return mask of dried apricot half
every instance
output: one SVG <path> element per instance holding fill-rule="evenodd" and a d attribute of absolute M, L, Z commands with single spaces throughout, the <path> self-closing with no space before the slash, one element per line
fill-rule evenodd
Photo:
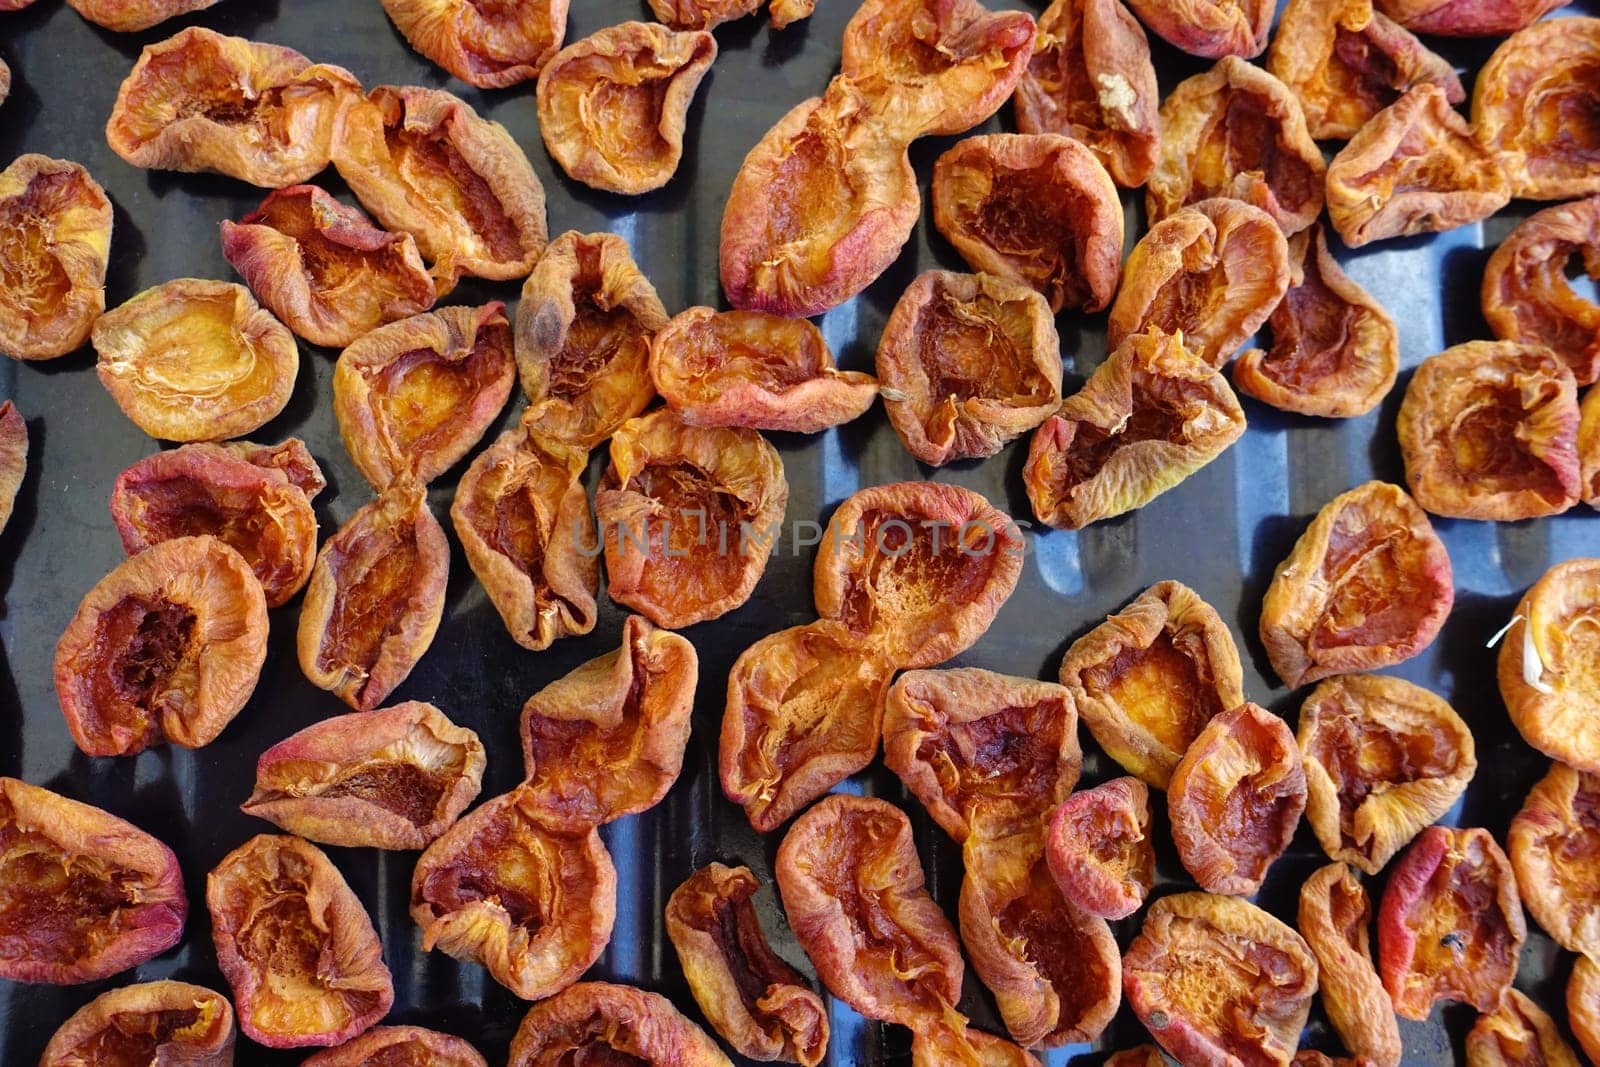
<path fill-rule="evenodd" d="M 1593 384 L 1600 376 L 1600 306 L 1576 294 L 1566 272 L 1573 257 L 1580 257 L 1587 275 L 1600 281 L 1600 196 L 1541 210 L 1521 222 L 1491 255 L 1483 276 L 1482 303 L 1484 315 L 1498 339 L 1548 346 L 1569 365 L 1579 386 Z"/>
<path fill-rule="evenodd" d="M 1372 961 L 1369 929 L 1372 918 L 1372 903 L 1358 876 L 1341 862 L 1322 867 L 1303 883 L 1299 897 L 1297 927 L 1318 960 L 1320 993 L 1328 1016 L 1343 1043 L 1356 1057 L 1376 1067 L 1398 1067 L 1402 1061 L 1402 1044 L 1393 1008 Z"/>
<path fill-rule="evenodd" d="M 1524 903 L 1538 924 L 1564 949 L 1591 956 L 1600 951 L 1600 838 L 1600 777 L 1555 761 L 1546 775 L 1532 788 L 1509 829 L 1506 843 Z"/>
<path fill-rule="evenodd" d="M 3 531 L 13 513 L 16 498 L 26 473 L 29 442 L 25 420 L 12 401 L 7 400 L 0 404 L 0 531 Z"/>
<path fill-rule="evenodd" d="M 68 0 L 70 6 L 85 19 L 109 30 L 131 33 L 146 30 L 170 18 L 209 8 L 219 0 Z"/>
<path fill-rule="evenodd" d="M 544 1067 L 551 1064 L 633 1064 L 681 1067 L 731 1067 L 730 1062 L 708 1035 L 660 995 L 629 986 L 599 982 L 580 982 L 530 1008 L 513 1038 L 507 1067 Z"/>
<path fill-rule="evenodd" d="M 1084 911 L 1108 919 L 1124 919 L 1142 907 L 1154 881 L 1155 859 L 1151 837 L 1147 786 L 1136 778 L 1124 777 L 1111 780 L 1093 788 L 1075 792 L 1057 808 L 1050 821 L 1045 847 L 1050 873 L 1066 899 Z"/>
<path fill-rule="evenodd" d="M 233 1008 L 226 997 L 210 989 L 178 981 L 164 980 L 127 985 L 100 995 L 73 1014 L 53 1035 L 40 1058 L 39 1067 L 84 1067 L 89 1064 L 110 1067 L 139 1064 L 180 1064 L 184 1067 L 233 1067 L 236 1035 Z"/>
<path fill-rule="evenodd" d="M 1378 5 L 1391 17 L 1415 32 L 1445 36 L 1499 36 L 1509 34 L 1528 25 L 1562 4 L 1564 0 L 1377 0 Z"/>
<path fill-rule="evenodd" d="M 1212 59 L 1226 56 L 1249 58 L 1260 54 L 1266 47 L 1275 7 L 1271 0 L 1130 0 L 1130 6 L 1153 31 L 1174 46 L 1193 55 Z"/>
<path fill-rule="evenodd" d="M 53 359 L 78 349 L 89 337 L 93 325 L 105 306 L 105 281 L 113 224 L 112 207 L 102 188 L 80 164 L 30 153 L 18 157 L 0 173 L 0 230 L 7 234 L 6 256 L 0 264 L 0 353 L 21 360 Z"/>
<path fill-rule="evenodd" d="M 560 47 L 566 31 L 569 0 L 520 0 L 514 4 L 479 0 L 382 0 L 384 10 L 414 49 L 455 76 L 480 89 L 504 88 L 536 77 Z"/>
<path fill-rule="evenodd" d="M 1534 22 L 1503 41 L 1476 76 L 1471 112 L 1474 134 L 1489 149 L 1502 155 L 1514 197 L 1544 200 L 1563 200 L 1600 193 L 1600 52 L 1600 17 L 1563 17 Z"/>
<path fill-rule="evenodd" d="M 1580 1067 L 1579 1061 L 1563 1039 L 1555 1021 L 1531 999 L 1515 989 L 1508 989 L 1500 1003 L 1492 1012 L 1480 1015 L 1466 1038 L 1466 1061 L 1469 1067 L 1512 1067 L 1529 1063 L 1552 1067 Z"/>
<path fill-rule="evenodd" d="M 1585 956 L 1578 956 L 1567 985 L 1565 1002 L 1568 1012 L 1568 1022 L 1584 1053 L 1593 1062 L 1600 1060 L 1600 966 Z"/>
<path fill-rule="evenodd" d="M 478 1051 L 461 1038 L 414 1026 L 379 1026 L 335 1048 L 319 1052 L 304 1060 L 301 1067 L 363 1067 L 369 1065 L 408 1067 L 413 1064 L 429 1067 L 487 1067 L 487 1063 Z"/>
<path fill-rule="evenodd" d="M 1578 558 L 1555 565 L 1529 589 L 1517 606 L 1509 633 L 1498 654 L 1499 688 L 1512 721 L 1529 745 L 1583 772 L 1600 773 L 1600 720 L 1597 716 L 1596 678 L 1600 676 L 1600 559 Z"/>

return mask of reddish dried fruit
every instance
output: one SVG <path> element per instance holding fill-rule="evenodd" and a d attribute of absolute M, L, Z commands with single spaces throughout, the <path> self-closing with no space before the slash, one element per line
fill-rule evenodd
<path fill-rule="evenodd" d="M 1511 33 L 1528 25 L 1562 4 L 1562 0 L 1377 0 L 1378 4 L 1388 15 L 1415 32 L 1447 36 L 1499 36 Z"/>
<path fill-rule="evenodd" d="M 616 911 L 616 874 L 608 852 L 592 825 L 572 832 L 557 831 L 542 823 L 540 797 L 526 785 L 486 802 L 458 822 L 424 852 L 418 861 L 412 879 L 411 915 L 421 928 L 424 952 L 437 947 L 456 958 L 483 964 L 494 978 L 524 1000 L 543 999 L 569 986 L 597 959 L 610 938 Z"/>
<path fill-rule="evenodd" d="M 1449 557 L 1423 511 L 1401 488 L 1373 480 L 1337 496 L 1324 506 L 1278 568 L 1263 600 L 1259 631 L 1274 670 L 1290 688 L 1334 675 L 1391 666 L 1410 658 L 1432 643 L 1454 603 L 1454 589 Z"/>
<path fill-rule="evenodd" d="M 1577 441 L 1580 464 L 1580 489 L 1583 501 L 1593 508 L 1600 509 L 1600 390 L 1591 389 L 1585 395 L 1580 407 L 1580 423 Z"/>
<path fill-rule="evenodd" d="M 355 76 L 340 66 L 313 63 L 294 49 L 226 36 L 196 25 L 146 48 L 119 90 L 105 132 L 112 151 L 135 167 L 192 172 L 216 172 L 268 189 L 302 184 L 329 164 L 337 122 L 362 89 Z"/>
<path fill-rule="evenodd" d="M 133 1067 L 171 1064 L 186 1067 L 233 1067 L 235 1039 L 234 1013 L 227 998 L 205 987 L 165 980 L 128 985 L 100 995 L 73 1014 L 53 1035 L 40 1058 L 39 1067 Z"/>
<path fill-rule="evenodd" d="M 741 18 L 755 12 L 765 0 L 649 0 L 651 9 L 657 19 L 677 30 L 710 30 L 723 23 Z M 773 27 L 780 30 L 795 22 L 809 17 L 814 10 L 815 0 L 772 0 L 769 11 Z"/>
<path fill-rule="evenodd" d="M 1600 777 L 1556 762 L 1532 789 L 1508 831 L 1507 846 L 1524 902 L 1538 924 L 1563 948 L 1589 956 L 1600 952 L 1600 847 Z"/>
<path fill-rule="evenodd" d="M 662 996 L 628 986 L 584 981 L 530 1008 L 518 1029 L 510 1049 L 508 1067 L 543 1067 L 555 1064 L 640 1064 L 679 1067 L 730 1067 L 730 1063 L 710 1037 Z"/>
<path fill-rule="evenodd" d="M 644 411 L 654 396 L 648 368 L 651 339 L 669 320 L 653 286 L 637 267 L 623 238 L 610 234 L 582 234 L 570 230 L 553 241 L 523 286 L 516 319 L 515 350 L 522 387 L 529 400 L 523 423 L 538 435 L 590 449 L 606 439 L 623 423 Z"/>
<path fill-rule="evenodd" d="M 1600 193 L 1600 123 L 1594 118 L 1600 106 L 1600 18 L 1568 17 L 1534 23 L 1502 42 L 1476 77 L 1471 115 L 1475 134 L 1488 149 L 1501 153 L 1514 197 L 1547 200 L 1560 200 Z"/>
<path fill-rule="evenodd" d="M 0 531 L 4 530 L 13 512 L 16 497 L 26 473 L 29 442 L 26 423 L 12 401 L 0 402 Z"/>
<path fill-rule="evenodd" d="M 1131 188 L 1144 184 L 1155 165 L 1160 136 L 1158 121 L 1159 91 L 1145 32 L 1120 0 L 1055 0 L 1040 17 L 1033 54 L 1013 98 L 1018 131 L 1025 134 L 1062 134 L 1087 145 L 1118 185 Z"/>
<path fill-rule="evenodd" d="M 1527 930 L 1510 862 L 1487 830 L 1431 826 L 1423 831 L 1391 870 L 1381 903 L 1378 925 L 1380 973 L 1399 1016 L 1424 1021 L 1436 999 L 1469 1002 L 1481 1012 L 1493 1011 L 1514 978 Z"/>
<path fill-rule="evenodd" d="M 1511 720 L 1528 743 L 1548 755 L 1581 771 L 1600 774 L 1600 717 L 1597 713 L 1596 677 L 1600 669 L 1600 629 L 1596 625 L 1600 602 L 1600 559 L 1578 558 L 1555 565 L 1528 590 L 1514 612 L 1509 637 L 1501 646 L 1498 662 L 1499 688 Z"/>
<path fill-rule="evenodd" d="M 1022 476 L 1035 516 L 1052 527 L 1074 529 L 1142 507 L 1217 457 L 1244 432 L 1245 419 L 1236 397 L 1221 374 L 1184 347 L 1183 339 L 1152 326 L 1147 333 L 1130 335 L 1033 436 Z"/>
<path fill-rule="evenodd" d="M 836 621 L 823 620 L 771 634 L 742 653 L 730 671 L 720 739 L 719 771 L 725 796 L 743 807 L 753 827 L 763 833 L 775 829 L 800 809 L 870 763 L 878 750 L 885 696 L 894 668 L 862 653 L 858 638 Z"/>
<path fill-rule="evenodd" d="M 302 670 L 313 684 L 334 693 L 358 711 L 372 710 L 402 682 L 430 645 L 441 617 L 448 571 L 449 548 L 442 530 L 429 509 L 423 487 L 400 482 L 359 510 L 321 547 L 298 622 L 297 651 Z"/>
<path fill-rule="evenodd" d="M 414 49 L 461 80 L 481 89 L 504 88 L 536 77 L 561 44 L 566 32 L 569 0 L 523 0 L 517 3 L 484 3 L 479 0 L 382 0 L 385 11 Z"/>
<path fill-rule="evenodd" d="M 809 321 L 749 311 L 718 312 L 708 307 L 692 307 L 674 317 L 650 342 L 650 374 L 656 390 L 686 424 L 812 433 L 853 420 L 866 412 L 878 393 L 878 382 L 870 375 L 839 370 L 820 330 Z"/>
<path fill-rule="evenodd" d="M 1578 956 L 1567 986 L 1566 1003 L 1569 1024 L 1585 1055 L 1593 1062 L 1600 1061 L 1600 966 L 1585 956 Z"/>
<path fill-rule="evenodd" d="M 1499 1006 L 1493 1012 L 1480 1015 L 1466 1039 L 1466 1063 L 1470 1067 L 1580 1067 L 1579 1061 L 1561 1037 L 1555 1021 L 1531 1000 L 1515 989 L 1508 989 Z"/>
<path fill-rule="evenodd" d="M 959 999 L 964 965 L 954 930 L 924 887 L 924 875 L 914 846 L 910 821 L 900 810 L 881 800 L 833 793 L 797 818 L 778 849 L 775 871 L 782 901 L 797 939 L 830 992 L 870 1019 L 910 1025 L 929 1016 L 940 1018 Z"/>
<path fill-rule="evenodd" d="M 747 867 L 730 868 L 715 862 L 696 872 L 672 893 L 665 912 L 666 928 L 695 999 L 715 1031 L 741 1055 L 759 1061 L 779 1060 L 817 1067 L 826 1052 L 830 1031 L 827 1009 L 800 973 L 772 952 L 751 899 L 759 885 Z"/>
<path fill-rule="evenodd" d="M 1345 1046 L 1373 1067 L 1398 1067 L 1402 1060 L 1402 1044 L 1391 1002 L 1372 963 L 1369 929 L 1372 916 L 1372 904 L 1359 878 L 1340 862 L 1319 869 L 1302 886 L 1299 898 L 1298 928 L 1318 961 L 1320 989 L 1326 1011 Z"/>
<path fill-rule="evenodd" d="M 814 564 L 814 596 L 819 616 L 843 622 L 866 655 L 902 669 L 934 666 L 969 648 L 985 632 L 1018 582 L 1025 547 L 1015 522 L 974 491 L 952 485 L 923 482 L 904 482 L 864 489 L 847 498 L 833 514 Z"/>
<path fill-rule="evenodd" d="M 1515 520 L 1560 513 L 1576 504 L 1581 492 L 1577 437 L 1580 415 L 1573 373 L 1555 353 L 1543 346 L 1506 342 L 1475 341 L 1455 346 L 1422 362 L 1411 377 L 1396 423 L 1409 486 L 1418 503 L 1432 513 L 1449 517 L 1494 520 Z"/>
<path fill-rule="evenodd" d="M 681 160 L 687 113 L 697 89 L 717 55 L 716 39 L 707 31 L 675 32 L 659 24 L 631 21 L 606 28 L 563 49 L 545 67 L 538 80 L 537 105 L 541 133 L 550 155 L 570 177 L 598 190 L 637 195 L 662 187 L 674 176 Z"/>
<path fill-rule="evenodd" d="M 240 711 L 253 692 L 265 660 L 268 625 L 264 594 L 245 559 L 217 538 L 202 536 L 166 540 L 122 563 L 88 593 L 56 646 L 54 676 L 57 693 L 74 742 L 89 756 L 129 755 L 168 741 L 196 749 L 213 741 Z"/>
<path fill-rule="evenodd" d="M 1483 313 L 1498 338 L 1549 347 L 1569 365 L 1579 385 L 1588 385 L 1600 378 L 1600 306 L 1576 294 L 1566 276 L 1569 262 L 1579 255 L 1589 276 L 1600 279 L 1600 197 L 1544 209 L 1521 222 L 1491 256 L 1485 269 L 1482 291 Z"/>
<path fill-rule="evenodd" d="M 6 257 L 0 268 L 0 353 L 22 360 L 52 359 L 81 347 L 105 305 L 104 285 L 113 225 L 112 206 L 101 188 L 81 165 L 36 154 L 23 154 L 0 173 L 0 227 L 7 235 Z"/>
<path fill-rule="evenodd" d="M 1141 908 L 1154 882 L 1155 860 L 1151 838 L 1147 786 L 1137 779 L 1124 776 L 1073 794 L 1058 807 L 1050 822 L 1045 848 L 1049 870 L 1064 898 L 1085 912 L 1107 919 L 1124 919 Z"/>
<path fill-rule="evenodd" d="M 1037 1058 L 1009 1041 L 971 1028 L 959 1013 L 950 1012 L 951 1019 L 919 1020 L 912 1034 L 911 1067 L 1042 1067 Z"/>
<path fill-rule="evenodd" d="M 1419 832 L 1445 814 L 1463 794 L 1477 767 L 1474 738 L 1467 724 L 1438 696 L 1400 678 L 1352 673 L 1321 682 L 1300 709 L 1298 742 L 1304 758 L 1308 790 L 1308 820 L 1326 854 L 1375 875 Z"/>
<path fill-rule="evenodd" d="M 932 180 L 935 224 L 973 269 L 1032 286 L 1047 297 L 1052 313 L 1067 307 L 1092 312 L 1105 308 L 1116 289 L 1122 252 L 1123 213 L 1117 188 L 1093 152 L 1079 142 L 1054 134 L 997 134 L 966 138 L 939 157 Z"/>
<path fill-rule="evenodd" d="M 1329 219 L 1347 246 L 1355 248 L 1380 239 L 1449 230 L 1490 216 L 1508 203 L 1512 191 L 1500 156 L 1484 148 L 1438 86 L 1424 83 L 1411 89 L 1365 124 L 1327 166 L 1326 195 Z"/>
<path fill-rule="evenodd" d="M 1130 0 L 1131 7 L 1153 31 L 1180 50 L 1205 58 L 1236 57 L 1250 58 L 1258 55 L 1266 48 L 1275 7 L 1271 0 Z"/>
<path fill-rule="evenodd" d="M 1324 417 L 1343 418 L 1364 414 L 1378 405 L 1394 385 L 1399 365 L 1398 333 L 1393 320 L 1379 302 L 1345 274 L 1330 252 L 1320 223 L 1288 240 L 1289 287 L 1268 320 L 1273 342 L 1266 350 L 1252 349 L 1240 355 L 1234 369 L 1234 382 L 1238 390 L 1283 410 Z"/>
<path fill-rule="evenodd" d="M 453 824 L 479 793 L 486 757 L 476 732 L 455 725 L 430 703 L 408 702 L 385 709 L 342 715 L 313 724 L 266 750 L 258 759 L 254 791 L 240 810 L 310 840 L 329 845 L 403 850 L 424 848 Z"/>
<path fill-rule="evenodd" d="M 660 801 L 680 774 L 689 731 L 699 664 L 693 645 L 681 636 L 655 627 L 639 616 L 630 616 L 624 624 L 621 647 L 582 665 L 528 698 L 521 715 L 521 736 L 527 783 L 535 798 L 524 810 L 537 811 L 542 822 L 555 829 L 575 829 L 607 822 L 648 809 Z"/>
<path fill-rule="evenodd" d="M 310 499 L 318 495 L 328 485 L 320 467 L 299 438 L 288 438 L 276 445 L 261 445 L 246 441 L 227 442 L 216 446 L 225 452 L 263 469 L 278 470 Z"/>
<path fill-rule="evenodd" d="M 179 943 L 188 907 L 177 859 L 169 848 L 138 828 L 102 810 L 10 777 L 0 777 L 0 979 L 68 985 L 100 980 L 145 962 Z"/>
<path fill-rule="evenodd" d="M 755 430 L 689 427 L 664 407 L 620 427 L 610 444 L 611 462 L 594 504 L 603 535 L 609 594 L 614 601 L 639 612 L 662 627 L 679 628 L 720 616 L 743 604 L 755 589 L 775 543 L 789 493 L 780 456 Z"/>
<path fill-rule="evenodd" d="M 1239 1063 L 1287 1065 L 1297 1045 L 1318 985 L 1318 966 L 1305 941 L 1292 929 L 1243 899 L 1202 893 L 1183 893 L 1158 899 L 1148 911 L 1142 927 L 1123 958 L 1123 980 L 1126 997 L 1135 1014 L 1167 1052 L 1186 1065 L 1219 1065 Z"/>
<path fill-rule="evenodd" d="M 340 1046 L 314 1054 L 302 1063 L 302 1067 L 363 1067 L 369 1065 L 406 1067 L 487 1067 L 485 1059 L 473 1047 L 461 1038 L 413 1026 L 379 1026 Z"/>
<path fill-rule="evenodd" d="M 168 19 L 208 8 L 219 0 L 68 0 L 69 5 L 86 20 L 113 31 L 130 33 L 146 30 Z"/>

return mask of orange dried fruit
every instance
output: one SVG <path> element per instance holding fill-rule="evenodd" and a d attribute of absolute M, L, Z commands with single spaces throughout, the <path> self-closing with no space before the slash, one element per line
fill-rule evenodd
<path fill-rule="evenodd" d="M 70 6 L 83 18 L 104 28 L 117 32 L 131 33 L 146 30 L 168 19 L 208 8 L 219 0 L 68 0 Z"/>
<path fill-rule="evenodd" d="M 967 1020 L 957 1012 L 949 1011 L 946 1018 L 918 1020 L 911 1042 L 911 1067 L 1041 1067 L 1040 1061 L 1028 1052 L 1004 1039 L 970 1027 Z"/>
<path fill-rule="evenodd" d="M 1483 274 L 1482 295 L 1483 314 L 1498 339 L 1548 346 L 1569 365 L 1579 386 L 1600 380 L 1600 306 L 1576 294 L 1566 273 L 1573 258 L 1579 256 L 1589 277 L 1600 279 L 1600 196 L 1544 209 L 1523 220 L 1492 254 Z"/>
<path fill-rule="evenodd" d="M 1271 0 L 1130 0 L 1130 5 L 1148 27 L 1172 45 L 1190 54 L 1206 58 L 1235 57 L 1249 58 L 1260 54 L 1266 47 L 1275 7 Z"/>
<path fill-rule="evenodd" d="M 1498 658 L 1499 689 L 1513 724 L 1529 744 L 1549 756 L 1584 772 L 1600 773 L 1600 729 L 1595 682 L 1600 663 L 1600 559 L 1577 558 L 1554 565 L 1527 592 L 1517 606 Z"/>
<path fill-rule="evenodd" d="M 1155 859 L 1150 833 L 1148 787 L 1136 778 L 1121 777 L 1072 794 L 1057 808 L 1050 821 L 1045 849 L 1049 870 L 1064 898 L 1082 910 L 1105 919 L 1125 919 L 1143 905 L 1154 881 Z"/>
<path fill-rule="evenodd" d="M 1567 985 L 1565 1002 L 1568 1012 L 1568 1023 L 1583 1052 L 1592 1062 L 1600 1060 L 1600 965 L 1581 955 L 1575 963 Z"/>
<path fill-rule="evenodd" d="M 1534 1063 L 1543 1067 L 1580 1067 L 1579 1061 L 1561 1036 L 1555 1021 L 1527 996 L 1514 989 L 1508 989 L 1495 1011 L 1480 1015 L 1466 1038 L 1466 1060 L 1468 1067 L 1513 1067 Z"/>
<path fill-rule="evenodd" d="M 536 77 L 560 46 L 566 31 L 569 0 L 523 0 L 511 4 L 476 0 L 381 0 L 386 13 L 415 50 L 460 79 L 480 89 L 504 88 Z"/>
<path fill-rule="evenodd" d="M 139 1064 L 180 1064 L 184 1067 L 233 1067 L 236 1035 L 233 1010 L 227 998 L 208 988 L 177 981 L 165 980 L 133 984 L 106 992 L 82 1007 L 55 1031 L 39 1060 L 39 1067 L 120 1067 Z"/>
<path fill-rule="evenodd" d="M 1600 879 L 1596 861 L 1600 854 L 1600 777 L 1555 761 L 1546 775 L 1531 789 L 1508 831 L 1507 848 L 1525 906 L 1540 926 L 1563 948 L 1589 956 L 1600 950 Z"/>
<path fill-rule="evenodd" d="M 1580 422 L 1577 441 L 1580 465 L 1580 489 L 1583 501 L 1591 507 L 1600 509 L 1600 390 L 1591 389 L 1585 395 L 1580 407 Z"/>
<path fill-rule="evenodd" d="M 1101 1067 L 1166 1067 L 1166 1060 L 1155 1046 L 1147 1044 L 1113 1053 Z"/>
<path fill-rule="evenodd" d="M 745 17 L 759 9 L 766 0 L 649 0 L 650 9 L 658 20 L 677 30 L 710 30 L 723 23 Z M 809 17 L 814 8 L 815 0 L 773 0 L 769 9 L 773 27 L 780 30 L 793 22 Z"/>
<path fill-rule="evenodd" d="M 26 422 L 11 400 L 0 403 L 0 531 L 3 531 L 12 516 L 16 497 L 26 474 L 29 443 Z"/>
<path fill-rule="evenodd" d="M 1445 36 L 1504 36 L 1528 25 L 1562 4 L 1562 0 L 1377 0 L 1379 7 L 1398 22 L 1415 32 Z"/>
<path fill-rule="evenodd" d="M 379 1026 L 335 1048 L 316 1053 L 304 1061 L 300 1067 L 362 1067 L 369 1065 L 410 1067 L 487 1067 L 486 1061 L 470 1044 L 458 1037 L 410 1025 L 404 1026 Z"/>
<path fill-rule="evenodd" d="M 1398 1067 L 1402 1061 L 1402 1044 L 1393 1008 L 1372 961 L 1369 929 L 1372 917 L 1372 903 L 1358 876 L 1342 863 L 1333 863 L 1317 870 L 1300 888 L 1297 927 L 1318 960 L 1320 993 L 1330 1020 L 1346 1047 L 1372 1067 Z"/>
<path fill-rule="evenodd" d="M 10 68 L 4 60 L 0 60 L 0 106 L 4 103 L 10 93 L 12 77 Z M 0 4 L 0 10 L 4 10 L 4 6 Z"/>
<path fill-rule="evenodd" d="M 0 353 L 21 360 L 52 359 L 74 351 L 87 340 L 95 321 L 105 307 L 104 287 L 113 225 L 112 207 L 102 188 L 80 164 L 30 153 L 21 155 L 0 173 L 0 229 L 8 235 L 5 261 L 0 267 Z"/>
<path fill-rule="evenodd" d="M 551 1064 L 640 1064 L 679 1067 L 731 1067 L 730 1062 L 708 1035 L 660 995 L 629 986 L 597 982 L 581 982 L 532 1007 L 522 1021 L 510 1046 L 508 1067 L 544 1067 Z"/>

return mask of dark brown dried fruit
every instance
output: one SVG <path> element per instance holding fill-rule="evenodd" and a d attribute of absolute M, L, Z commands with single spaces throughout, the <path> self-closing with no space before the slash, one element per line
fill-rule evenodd
<path fill-rule="evenodd" d="M 0 227 L 7 235 L 6 257 L 0 269 L 0 353 L 21 360 L 53 359 L 82 346 L 105 305 L 104 287 L 113 225 L 112 207 L 103 190 L 81 165 L 36 154 L 23 154 L 0 172 Z"/>
<path fill-rule="evenodd" d="M 1421 508 L 1401 488 L 1373 480 L 1341 494 L 1323 507 L 1275 573 L 1263 601 L 1259 632 L 1274 670 L 1289 687 L 1296 687 L 1333 675 L 1390 666 L 1410 658 L 1432 643 L 1454 603 L 1454 589 L 1449 556 Z"/>
<path fill-rule="evenodd" d="M 1271 0 L 1129 0 L 1133 9 L 1154 32 L 1179 49 L 1203 58 L 1238 57 L 1249 58 L 1260 54 L 1266 47 L 1275 7 Z"/>
<path fill-rule="evenodd" d="M 413 1026 L 379 1026 L 340 1046 L 317 1053 L 303 1061 L 301 1067 L 434 1067 L 487 1067 L 485 1060 L 473 1047 L 461 1038 Z"/>
<path fill-rule="evenodd" d="M 1585 1055 L 1593 1062 L 1600 1062 L 1600 965 L 1581 955 L 1575 962 L 1566 991 L 1566 1004 L 1569 1024 Z"/>
<path fill-rule="evenodd" d="M 1147 785 L 1135 778 L 1123 777 L 1074 793 L 1058 807 L 1050 822 L 1045 848 L 1049 870 L 1064 898 L 1084 911 L 1108 919 L 1124 919 L 1141 908 L 1154 882 L 1155 858 L 1150 833 L 1150 820 Z"/>
<path fill-rule="evenodd" d="M 1503 36 L 1528 25 L 1562 4 L 1562 0 L 1377 0 L 1378 6 L 1394 19 L 1415 32 L 1447 36 Z"/>
<path fill-rule="evenodd" d="M 1569 365 L 1579 385 L 1593 384 L 1600 376 L 1600 306 L 1577 295 L 1566 276 L 1570 260 L 1579 255 L 1590 278 L 1600 279 L 1600 196 L 1541 210 L 1522 221 L 1493 253 L 1485 269 L 1482 291 L 1483 313 L 1498 338 L 1549 347 Z"/>
<path fill-rule="evenodd" d="M 731 1067 L 730 1063 L 710 1037 L 662 996 L 628 986 L 584 981 L 530 1008 L 518 1029 L 510 1049 L 508 1067 L 544 1067 L 556 1064 L 637 1064 L 656 1067 Z"/>
<path fill-rule="evenodd" d="M 0 531 L 4 530 L 12 515 L 17 494 L 26 475 L 29 440 L 25 421 L 10 399 L 0 404 Z"/>
<path fill-rule="evenodd" d="M 465 82 L 482 89 L 504 88 L 536 77 L 561 44 L 566 32 L 569 0 L 521 0 L 515 3 L 483 2 L 479 0 L 382 0 L 385 11 L 414 49 Z"/>
<path fill-rule="evenodd" d="M 1597 713 L 1596 680 L 1600 665 L 1600 633 L 1596 627 L 1600 590 L 1600 559 L 1578 558 L 1555 565 L 1520 600 L 1498 658 L 1498 683 L 1510 719 L 1531 746 L 1581 771 L 1600 774 L 1600 717 Z"/>
<path fill-rule="evenodd" d="M 128 985 L 100 995 L 73 1014 L 52 1036 L 39 1061 L 39 1067 L 147 1067 L 151 1065 L 191 1067 L 233 1067 L 235 1039 L 234 1013 L 227 998 L 206 987 L 165 980 Z"/>
<path fill-rule="evenodd" d="M 146 30 L 168 19 L 208 8 L 219 0 L 68 0 L 69 5 L 85 19 L 109 30 L 130 33 Z"/>
<path fill-rule="evenodd" d="M 1466 1062 L 1469 1067 L 1580 1067 L 1579 1061 L 1562 1038 L 1554 1020 L 1530 999 L 1515 989 L 1508 989 L 1498 1007 L 1492 1012 L 1480 1015 L 1466 1039 Z"/>
<path fill-rule="evenodd" d="M 1589 956 L 1600 952 L 1600 776 L 1578 771 L 1557 761 L 1531 791 L 1511 824 L 1506 844 L 1523 900 L 1536 922 L 1563 948 Z"/>
<path fill-rule="evenodd" d="M 1403 1049 L 1393 1007 L 1372 962 L 1369 928 L 1372 916 L 1372 904 L 1359 878 L 1340 862 L 1319 869 L 1300 888 L 1297 926 L 1320 964 L 1319 983 L 1325 1009 L 1345 1046 L 1373 1067 L 1400 1067 Z"/>

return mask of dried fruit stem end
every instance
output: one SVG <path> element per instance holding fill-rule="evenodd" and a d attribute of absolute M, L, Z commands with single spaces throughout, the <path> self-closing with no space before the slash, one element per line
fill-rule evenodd
<path fill-rule="evenodd" d="M 8 236 L 5 260 L 0 277 L 0 353 L 21 360 L 53 359 L 75 350 L 83 344 L 105 306 L 104 286 L 113 226 L 112 207 L 103 190 L 80 164 L 36 154 L 23 154 L 0 172 L 0 227 Z M 8 71 L 0 80 L 0 90 L 10 83 Z"/>

